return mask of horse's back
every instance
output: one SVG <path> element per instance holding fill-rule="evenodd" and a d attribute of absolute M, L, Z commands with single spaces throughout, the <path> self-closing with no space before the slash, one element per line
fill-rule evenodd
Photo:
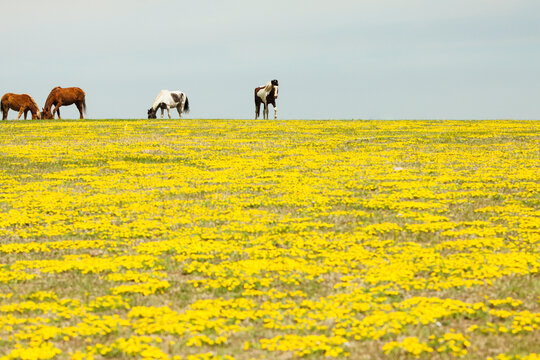
<path fill-rule="evenodd" d="M 77 87 L 61 88 L 63 87 L 56 87 L 51 90 L 47 103 L 49 99 L 55 102 L 61 99 L 64 105 L 69 105 L 78 101 L 83 101 L 85 98 L 85 92 L 81 88 Z"/>
<path fill-rule="evenodd" d="M 3 105 L 17 111 L 23 108 L 29 108 L 38 109 L 37 104 L 31 96 L 27 94 L 21 94 L 7 93 L 2 96 L 1 101 Z"/>
<path fill-rule="evenodd" d="M 2 100 L 7 99 L 5 100 L 18 99 L 23 97 L 23 95 L 29 96 L 26 94 L 19 94 L 11 93 L 7 93 L 2 96 Z"/>
<path fill-rule="evenodd" d="M 158 104 L 160 103 L 164 103 L 168 105 L 169 106 L 176 106 L 180 101 L 180 100 L 184 94 L 180 91 L 161 90 L 157 97 L 156 98 L 153 105 L 154 107 Z"/>
<path fill-rule="evenodd" d="M 5 103 L 19 103 L 34 102 L 32 98 L 27 94 L 21 94 L 7 93 L 2 96 L 1 101 Z"/>
<path fill-rule="evenodd" d="M 81 98 L 81 97 L 85 97 L 85 93 L 81 88 L 77 87 L 69 87 L 71 88 L 67 88 L 63 89 L 64 91 L 74 97 Z"/>
<path fill-rule="evenodd" d="M 153 104 L 153 109 L 161 103 L 165 103 L 167 104 L 169 103 L 168 99 L 170 99 L 170 92 L 167 90 L 161 90 L 156 97 Z"/>
<path fill-rule="evenodd" d="M 170 97 L 170 93 L 172 93 L 168 90 L 161 90 L 158 94 L 156 98 L 156 99 L 159 98 L 165 98 Z"/>
<path fill-rule="evenodd" d="M 75 87 L 63 88 L 59 86 L 53 88 L 50 93 L 52 94 L 55 93 L 65 93 L 80 94 L 85 95 L 84 91 L 80 88 L 79 87 Z"/>
<path fill-rule="evenodd" d="M 85 92 L 81 89 L 82 88 L 76 87 L 71 88 L 75 91 L 73 92 L 76 92 L 80 94 L 84 97 L 85 96 Z"/>
<path fill-rule="evenodd" d="M 14 94 L 11 93 L 7 93 L 3 95 L 0 101 L 3 103 L 7 102 L 10 96 Z"/>

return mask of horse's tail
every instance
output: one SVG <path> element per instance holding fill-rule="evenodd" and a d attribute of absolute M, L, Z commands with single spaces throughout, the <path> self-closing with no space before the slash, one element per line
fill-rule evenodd
<path fill-rule="evenodd" d="M 86 108 L 85 95 L 82 100 L 83 113 L 86 114 Z"/>
<path fill-rule="evenodd" d="M 4 113 L 3 112 L 3 101 L 0 100 L 0 112 Z"/>
<path fill-rule="evenodd" d="M 190 109 L 189 105 L 189 101 L 187 97 L 188 96 L 185 96 L 186 98 L 183 111 L 186 113 L 189 113 Z"/>

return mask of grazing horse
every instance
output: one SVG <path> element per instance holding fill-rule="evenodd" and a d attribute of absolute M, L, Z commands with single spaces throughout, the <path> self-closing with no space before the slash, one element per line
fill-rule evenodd
<path fill-rule="evenodd" d="M 171 107 L 176 108 L 178 112 L 181 120 L 184 112 L 188 113 L 190 111 L 188 98 L 183 92 L 179 91 L 175 91 L 161 90 L 155 99 L 153 105 L 148 111 L 148 119 L 156 119 L 156 114 L 158 109 L 161 109 L 161 117 L 163 120 L 164 110 L 166 109 L 168 113 L 169 119 L 171 119 L 170 110 Z"/>
<path fill-rule="evenodd" d="M 51 91 L 45 103 L 43 110 L 43 119 L 54 119 L 55 111 L 58 115 L 59 120 L 60 118 L 60 106 L 65 106 L 75 104 L 79 111 L 80 115 L 80 119 L 83 119 L 83 112 L 86 112 L 85 94 L 83 90 L 77 87 L 66 88 L 56 87 L 51 90 Z M 55 108 L 51 112 L 51 109 L 54 104 Z"/>
<path fill-rule="evenodd" d="M 263 115 L 263 119 L 268 119 L 269 113 L 268 104 L 272 104 L 274 108 L 274 119 L 277 119 L 277 109 L 275 101 L 278 96 L 278 80 L 272 80 L 264 86 L 259 87 L 255 88 L 255 119 L 258 119 L 259 116 L 260 106 L 262 102 L 264 104 Z"/>
<path fill-rule="evenodd" d="M 18 121 L 21 116 L 24 112 L 24 118 L 26 121 L 28 111 L 30 111 L 32 115 L 32 119 L 41 119 L 41 114 L 37 105 L 33 98 L 26 94 L 19 94 L 7 93 L 1 98 L 0 105 L 0 110 L 3 115 L 2 120 L 7 120 L 7 115 L 9 110 L 19 111 L 17 119 Z"/>

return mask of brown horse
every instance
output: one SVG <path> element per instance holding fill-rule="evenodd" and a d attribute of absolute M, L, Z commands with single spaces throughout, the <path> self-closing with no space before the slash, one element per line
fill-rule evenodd
<path fill-rule="evenodd" d="M 48 97 L 47 97 L 42 116 L 43 119 L 54 119 L 55 111 L 58 115 L 59 120 L 61 118 L 59 110 L 60 106 L 65 106 L 75 104 L 80 112 L 80 119 L 83 119 L 83 112 L 86 112 L 85 95 L 84 91 L 78 87 L 64 88 L 58 87 L 54 87 L 51 91 Z M 51 111 L 53 105 L 56 107 Z"/>
<path fill-rule="evenodd" d="M 26 121 L 28 111 L 30 111 L 32 115 L 32 119 L 41 119 L 41 114 L 37 105 L 33 98 L 27 94 L 19 94 L 7 93 L 1 98 L 0 105 L 0 110 L 3 115 L 2 120 L 7 120 L 7 115 L 9 110 L 19 111 L 17 119 L 18 121 L 21 116 L 24 112 L 24 118 Z"/>

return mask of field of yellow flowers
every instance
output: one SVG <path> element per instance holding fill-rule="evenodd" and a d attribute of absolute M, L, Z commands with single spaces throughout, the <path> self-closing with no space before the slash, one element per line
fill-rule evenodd
<path fill-rule="evenodd" d="M 304 358 L 393 359 L 397 358 L 540 359 L 540 121 L 350 121 L 139 120 L 57 121 L 0 122 L 0 359 L 273 359 Z"/>

